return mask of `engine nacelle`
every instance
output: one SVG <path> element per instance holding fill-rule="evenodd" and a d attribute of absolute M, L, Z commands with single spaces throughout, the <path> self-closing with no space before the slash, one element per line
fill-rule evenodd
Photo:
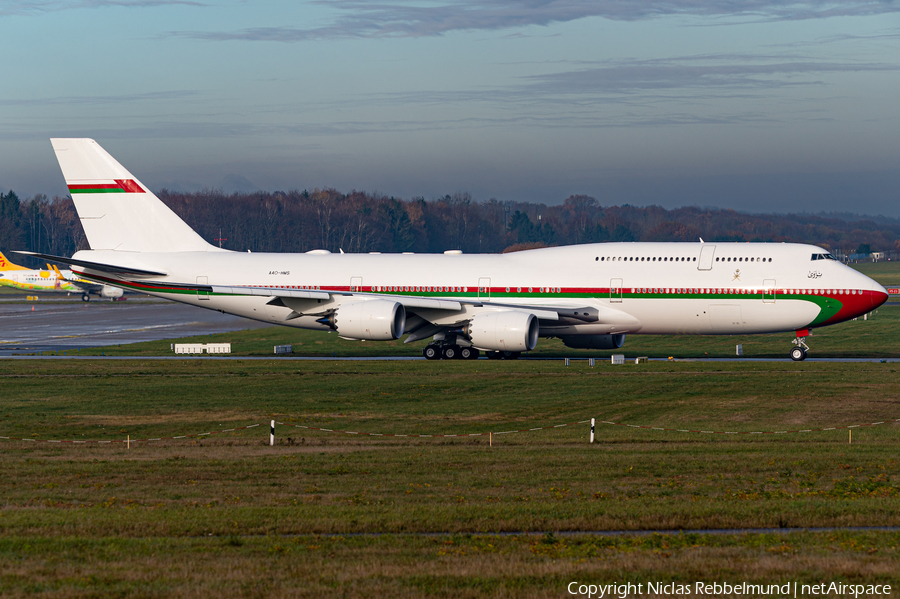
<path fill-rule="evenodd" d="M 465 330 L 470 339 L 473 346 L 483 350 L 520 352 L 533 350 L 536 346 L 539 330 L 539 321 L 532 313 L 515 310 L 504 311 L 483 313 L 474 316 Z"/>
<path fill-rule="evenodd" d="M 395 302 L 383 300 L 373 300 L 369 301 L 356 301 L 341 305 L 336 311 L 330 323 L 342 337 L 354 339 L 377 340 L 394 340 L 402 336 L 404 332 L 406 319 L 406 313 L 402 304 Z"/>
<path fill-rule="evenodd" d="M 118 298 L 123 296 L 124 292 L 122 288 L 106 285 L 104 285 L 100 292 L 100 296 L 104 298 Z"/>
<path fill-rule="evenodd" d="M 596 349 L 600 350 L 619 349 L 624 345 L 625 339 L 625 334 L 613 334 L 609 335 L 573 335 L 560 337 L 565 345 L 570 348 L 583 349 Z"/>

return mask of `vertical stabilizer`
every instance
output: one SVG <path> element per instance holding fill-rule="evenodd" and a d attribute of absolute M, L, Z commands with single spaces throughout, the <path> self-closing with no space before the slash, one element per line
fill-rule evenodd
<path fill-rule="evenodd" d="M 0 271 L 23 270 L 29 270 L 31 269 L 14 264 L 8 260 L 2 252 L 0 252 Z"/>
<path fill-rule="evenodd" d="M 50 139 L 87 238 L 92 250 L 110 250 L 142 252 L 208 251 L 219 249 L 205 241 L 160 200 L 91 138 Z"/>

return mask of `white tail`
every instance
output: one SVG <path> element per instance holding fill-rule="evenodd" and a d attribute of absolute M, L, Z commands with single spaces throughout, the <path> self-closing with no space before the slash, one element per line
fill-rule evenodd
<path fill-rule="evenodd" d="M 113 250 L 139 252 L 218 251 L 216 247 L 209 244 L 92 139 L 76 138 L 58 138 L 51 141 L 87 238 L 92 250 Z"/>

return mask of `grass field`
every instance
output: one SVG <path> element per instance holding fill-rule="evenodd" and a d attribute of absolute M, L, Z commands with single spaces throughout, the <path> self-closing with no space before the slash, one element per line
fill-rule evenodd
<path fill-rule="evenodd" d="M 899 426 L 854 427 L 852 445 L 847 430 L 789 434 L 723 435 L 670 432 L 601 425 L 591 446 L 586 425 L 492 437 L 420 438 L 361 437 L 278 426 L 279 444 L 269 448 L 266 426 L 205 437 L 132 444 L 52 444 L 45 440 L 117 440 L 202 433 L 275 420 L 291 424 L 378 433 L 461 434 L 550 426 L 591 418 L 658 427 L 745 432 L 836 427 L 900 419 L 896 363 L 723 363 L 671 362 L 589 368 L 584 362 L 458 362 L 114 361 L 1 361 L 4 396 L 0 410 L 0 434 L 36 441 L 1 441 L 0 473 L 7 481 L 0 506 L 0 596 L 276 596 L 369 595 L 461 597 L 565 596 L 568 582 L 724 581 L 770 583 L 831 581 L 900 584 L 900 533 L 871 531 L 624 536 L 564 535 L 566 531 L 848 526 L 900 526 Z M 503 531 L 534 534 L 497 537 Z"/>

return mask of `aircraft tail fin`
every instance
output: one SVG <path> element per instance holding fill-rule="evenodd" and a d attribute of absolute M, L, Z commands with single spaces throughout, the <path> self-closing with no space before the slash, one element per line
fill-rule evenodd
<path fill-rule="evenodd" d="M 8 260 L 2 252 L 0 252 L 0 270 L 8 271 L 11 270 L 32 270 L 15 264 L 14 264 Z"/>
<path fill-rule="evenodd" d="M 51 141 L 91 249 L 139 252 L 219 251 L 217 247 L 208 243 L 92 139 L 80 138 L 56 138 Z"/>

